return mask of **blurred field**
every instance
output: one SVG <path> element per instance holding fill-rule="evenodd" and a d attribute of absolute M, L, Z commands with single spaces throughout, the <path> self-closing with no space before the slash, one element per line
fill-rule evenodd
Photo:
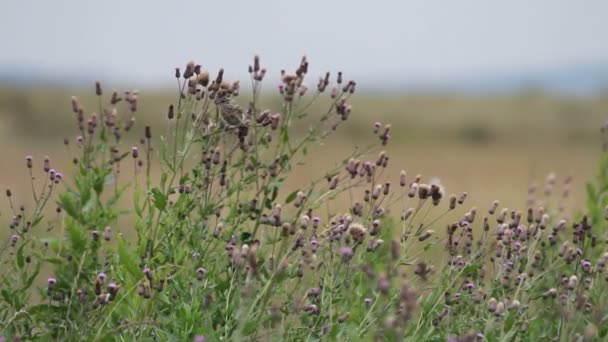
<path fill-rule="evenodd" d="M 548 173 L 555 172 L 560 180 L 567 176 L 574 176 L 573 194 L 568 205 L 570 210 L 583 209 L 583 183 L 593 175 L 600 150 L 599 128 L 608 112 L 608 95 L 589 98 L 563 98 L 534 93 L 525 93 L 499 97 L 434 95 L 384 94 L 355 94 L 351 101 L 354 109 L 351 120 L 327 141 L 326 146 L 312 148 L 307 166 L 298 167 L 287 188 L 306 184 L 311 175 L 322 175 L 324 171 L 347 156 L 355 145 L 363 146 L 376 141 L 370 132 L 373 121 L 392 124 L 392 139 L 387 149 L 391 158 L 389 175 L 396 182 L 399 170 L 406 169 L 410 178 L 420 173 L 425 181 L 438 177 L 448 193 L 470 192 L 470 200 L 467 205 L 486 209 L 493 199 L 500 199 L 504 206 L 522 208 L 525 204 L 527 186 L 533 182 L 542 184 Z M 0 177 L 0 188 L 10 187 L 16 195 L 17 203 L 29 203 L 29 181 L 23 161 L 25 155 L 31 154 L 39 161 L 46 155 L 51 156 L 57 168 L 65 170 L 68 158 L 62 140 L 67 136 L 73 141 L 75 134 L 73 116 L 70 109 L 70 95 L 78 95 L 87 109 L 96 108 L 96 99 L 80 90 L 68 89 L 41 89 L 0 87 L 0 155 L 4 164 Z M 137 131 L 142 133 L 144 124 L 151 123 L 155 132 L 164 132 L 166 106 L 175 99 L 174 91 L 142 90 L 140 98 L 140 107 L 137 114 Z M 0 201 L 1 220 L 6 223 L 10 220 L 5 200 Z M 310 109 L 312 116 L 324 107 L 322 103 Z M 277 99 L 266 98 L 266 105 L 272 105 Z M 242 94 L 240 101 L 245 104 L 247 97 Z"/>

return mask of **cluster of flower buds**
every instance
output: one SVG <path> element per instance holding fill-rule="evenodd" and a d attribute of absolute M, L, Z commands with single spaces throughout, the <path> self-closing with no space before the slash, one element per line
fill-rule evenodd
<path fill-rule="evenodd" d="M 294 74 L 288 73 L 284 70 L 281 71 L 281 82 L 282 82 L 279 86 L 279 91 L 283 98 L 287 102 L 292 102 L 297 94 L 300 98 L 306 94 L 307 88 L 303 83 L 305 77 L 308 71 L 308 61 L 304 55 Z"/>
<path fill-rule="evenodd" d="M 260 58 L 257 54 L 254 57 L 254 63 L 248 67 L 248 71 L 254 81 L 259 82 L 263 80 L 266 73 L 267 72 L 265 68 L 261 67 L 260 62 Z"/>

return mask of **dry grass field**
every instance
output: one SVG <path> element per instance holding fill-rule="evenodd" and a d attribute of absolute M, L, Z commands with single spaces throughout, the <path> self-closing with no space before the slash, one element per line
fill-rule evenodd
<path fill-rule="evenodd" d="M 288 187 L 298 187 L 299 175 L 322 174 L 326 169 L 341 161 L 357 146 L 364 146 L 372 142 L 371 127 L 373 122 L 392 123 L 393 135 L 387 151 L 391 157 L 389 171 L 395 178 L 403 168 L 412 176 L 422 174 L 425 181 L 438 177 L 448 193 L 469 192 L 472 205 L 484 208 L 497 198 L 507 207 L 522 206 L 527 198 L 527 187 L 533 183 L 542 184 L 549 173 L 555 173 L 559 180 L 571 175 L 574 180 L 572 201 L 580 203 L 583 196 L 583 185 L 593 174 L 597 158 L 600 152 L 599 129 L 608 110 L 608 97 L 580 98 L 564 98 L 532 93 L 503 96 L 473 96 L 406 94 L 385 95 L 361 92 L 352 98 L 353 111 L 352 119 L 323 146 L 318 146 L 306 159 L 307 165 L 300 166 L 291 177 Z M 70 96 L 76 94 L 88 108 L 95 108 L 96 103 L 89 91 L 64 89 L 0 88 L 0 138 L 3 167 L 0 177 L 0 188 L 10 187 L 17 195 L 29 193 L 29 181 L 23 163 L 24 156 L 30 154 L 39 159 L 48 154 L 59 165 L 69 165 L 62 141 L 64 137 L 74 140 L 73 119 L 69 102 Z M 150 123 L 156 132 L 163 132 L 166 128 L 165 114 L 167 105 L 176 99 L 173 91 L 143 90 L 140 96 L 140 108 L 137 113 L 138 129 L 143 132 L 143 125 Z M 324 108 L 321 102 L 310 109 L 311 116 Z M 279 99 L 266 98 L 265 103 L 270 106 Z M 6 203 L 0 204 L 5 222 Z M 248 95 L 242 94 L 239 101 L 246 103 Z M 16 197 L 27 204 L 28 197 Z"/>

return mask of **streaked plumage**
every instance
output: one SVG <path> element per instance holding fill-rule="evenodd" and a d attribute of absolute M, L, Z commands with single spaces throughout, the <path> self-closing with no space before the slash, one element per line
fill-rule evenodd
<path fill-rule="evenodd" d="M 243 111 L 242 107 L 228 97 L 223 97 L 216 100 L 216 105 L 219 111 L 221 120 L 229 126 L 240 126 L 243 122 Z"/>

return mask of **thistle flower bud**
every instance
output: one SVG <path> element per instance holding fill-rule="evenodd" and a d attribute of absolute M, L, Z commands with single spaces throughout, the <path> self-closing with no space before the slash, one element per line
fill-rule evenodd
<path fill-rule="evenodd" d="M 142 271 L 148 280 L 153 281 L 153 277 L 152 276 L 151 271 L 150 269 L 146 267 L 146 268 L 142 269 L 144 270 Z"/>
<path fill-rule="evenodd" d="M 424 200 L 428 198 L 430 194 L 430 188 L 428 185 L 424 184 L 420 184 L 419 186 L 418 184 L 418 198 L 422 200 Z"/>
<path fill-rule="evenodd" d="M 433 233 L 433 231 L 431 230 L 427 230 L 418 237 L 418 240 L 421 242 L 427 240 Z"/>
<path fill-rule="evenodd" d="M 205 268 L 199 267 L 196 272 L 196 276 L 198 281 L 202 280 L 207 272 Z"/>
<path fill-rule="evenodd" d="M 372 252 L 376 251 L 379 247 L 383 245 L 384 241 L 382 239 L 378 239 L 374 238 L 375 239 L 371 239 L 368 244 L 367 249 L 368 252 Z"/>
<path fill-rule="evenodd" d="M 100 82 L 98 81 L 96 81 L 95 84 L 95 91 L 97 96 L 101 96 L 102 95 L 102 91 Z"/>
<path fill-rule="evenodd" d="M 550 288 L 550 289 L 544 292 L 543 294 L 543 298 L 556 298 L 558 293 L 556 289 L 554 288 Z"/>
<path fill-rule="evenodd" d="M 488 311 L 491 313 L 495 313 L 497 308 L 497 303 L 498 303 L 496 299 L 492 297 L 488 301 Z"/>
<path fill-rule="evenodd" d="M 440 186 L 436 185 L 437 184 L 432 184 L 430 188 L 430 193 L 432 200 L 433 205 L 437 206 L 440 202 L 442 197 L 443 197 L 443 192 Z"/>
<path fill-rule="evenodd" d="M 339 179 L 338 176 L 333 176 L 335 177 L 332 177 L 329 183 L 329 189 L 331 190 L 335 190 L 337 187 Z"/>
<path fill-rule="evenodd" d="M 108 283 L 108 294 L 109 292 L 108 300 L 111 301 L 114 299 L 119 289 L 119 287 L 118 285 L 114 283 L 110 283 L 109 285 Z"/>
<path fill-rule="evenodd" d="M 497 209 L 500 203 L 498 200 L 494 200 L 492 204 L 488 211 L 490 215 L 493 215 Z"/>
<path fill-rule="evenodd" d="M 131 152 L 132 158 L 137 159 L 139 154 L 138 153 L 138 148 L 137 146 L 133 146 L 131 149 Z"/>
<path fill-rule="evenodd" d="M 43 164 L 43 168 L 44 172 L 48 173 L 51 169 L 50 162 L 50 158 L 47 156 L 45 156 Z"/>
<path fill-rule="evenodd" d="M 104 229 L 104 240 L 106 241 L 110 241 L 111 237 L 111 229 L 109 226 Z"/>
<path fill-rule="evenodd" d="M 360 224 L 358 223 L 354 223 L 350 226 L 349 230 L 349 234 L 352 236 L 354 240 L 358 242 L 362 242 L 364 239 L 367 232 L 365 228 Z"/>
<path fill-rule="evenodd" d="M 320 217 L 316 216 L 313 216 L 312 220 L 313 224 L 313 228 L 316 229 L 317 229 L 321 221 Z"/>
<path fill-rule="evenodd" d="M 521 304 L 519 300 L 515 299 L 511 301 L 510 300 L 509 306 L 508 304 L 509 309 L 516 310 L 520 308 Z"/>
<path fill-rule="evenodd" d="M 573 275 L 568 279 L 567 284 L 567 288 L 571 290 L 573 290 L 577 287 L 578 283 L 578 277 L 575 275 Z"/>
<path fill-rule="evenodd" d="M 340 256 L 343 262 L 348 262 L 352 259 L 353 255 L 353 251 L 351 247 L 348 246 L 344 246 L 340 248 Z"/>
<path fill-rule="evenodd" d="M 458 199 L 458 204 L 462 205 L 468 196 L 468 193 L 467 192 L 463 192 Z"/>
<path fill-rule="evenodd" d="M 412 183 L 408 192 L 408 196 L 409 198 L 413 198 L 416 194 L 418 191 L 418 183 Z"/>
<path fill-rule="evenodd" d="M 390 284 L 386 274 L 382 273 L 378 276 L 377 283 L 377 287 L 380 292 L 385 295 L 387 295 L 389 291 L 390 287 Z"/>
<path fill-rule="evenodd" d="M 504 302 L 501 301 L 497 303 L 495 312 L 494 312 L 496 316 L 499 316 L 503 314 L 505 310 L 505 306 Z"/>
<path fill-rule="evenodd" d="M 449 209 L 451 210 L 455 209 L 457 201 L 456 195 L 452 194 L 451 196 L 450 194 L 449 205 Z"/>
<path fill-rule="evenodd" d="M 169 120 L 173 119 L 174 117 L 174 105 L 172 104 L 170 104 L 168 108 L 167 116 Z"/>

